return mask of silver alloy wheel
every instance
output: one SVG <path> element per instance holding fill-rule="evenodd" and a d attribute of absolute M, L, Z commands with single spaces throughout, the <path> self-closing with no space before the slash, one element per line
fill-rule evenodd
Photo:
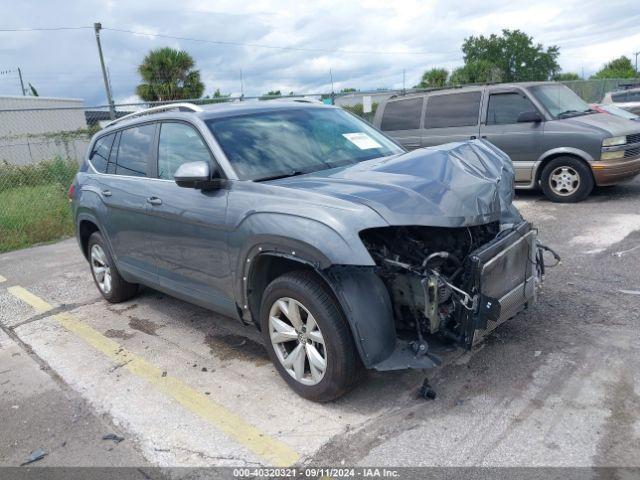
<path fill-rule="evenodd" d="M 269 313 L 269 334 L 273 348 L 279 361 L 288 373 L 297 381 L 305 385 L 316 385 L 323 379 L 327 364 L 327 357 L 324 339 L 315 319 L 305 306 L 296 300 L 288 297 L 283 297 L 274 302 Z"/>
<path fill-rule="evenodd" d="M 581 181 L 580 176 L 576 170 L 571 167 L 565 166 L 555 168 L 549 177 L 549 185 L 553 192 L 561 196 L 568 196 L 574 194 L 580 186 Z"/>
<path fill-rule="evenodd" d="M 112 287 L 112 280 L 110 268 L 108 264 L 104 250 L 99 244 L 94 244 L 91 249 L 90 257 L 92 270 L 97 283 L 101 291 L 105 294 L 109 294 Z"/>

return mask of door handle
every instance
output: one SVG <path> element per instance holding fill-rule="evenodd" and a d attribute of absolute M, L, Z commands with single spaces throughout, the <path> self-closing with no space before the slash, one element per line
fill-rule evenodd
<path fill-rule="evenodd" d="M 160 205 L 162 204 L 162 200 L 160 198 L 156 197 L 149 197 L 146 199 L 147 203 L 148 203 L 152 205 Z"/>
<path fill-rule="evenodd" d="M 109 190 L 103 190 L 102 193 L 104 196 L 108 197 L 112 196 L 112 192 Z"/>

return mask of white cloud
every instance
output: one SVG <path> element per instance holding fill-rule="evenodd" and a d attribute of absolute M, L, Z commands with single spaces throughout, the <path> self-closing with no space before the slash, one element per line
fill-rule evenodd
<path fill-rule="evenodd" d="M 104 30 L 101 35 L 115 98 L 121 100 L 131 97 L 139 80 L 135 69 L 149 49 L 165 46 L 186 49 L 194 58 L 210 95 L 218 87 L 224 92 L 240 92 L 240 70 L 244 71 L 244 94 L 259 95 L 274 88 L 284 91 L 326 91 L 330 88 L 329 69 L 333 71 L 335 89 L 346 87 L 365 89 L 402 86 L 402 71 L 406 71 L 406 86 L 415 85 L 424 69 L 432 67 L 452 68 L 462 64 L 461 43 L 470 35 L 497 33 L 504 28 L 520 28 L 545 45 L 558 44 L 561 48 L 560 64 L 565 71 L 592 73 L 609 59 L 640 49 L 640 3 L 623 0 L 604 2 L 593 0 L 540 0 L 532 4 L 501 0 L 424 1 L 412 0 L 390 2 L 382 0 L 303 2 L 288 0 L 254 0 L 250 2 L 231 0 L 188 0 L 178 4 L 172 0 L 121 0 L 73 2 L 51 1 L 34 8 L 32 2 L 13 2 L 0 0 L 4 28 L 93 25 L 94 20 L 102 22 L 103 26 L 140 32 L 242 43 L 328 50 L 334 53 L 270 49 L 148 37 Z M 104 103 L 104 93 L 93 29 L 54 32 L 0 33 L 0 69 L 21 67 L 24 75 L 44 96 L 84 97 L 86 104 Z M 366 51 L 425 52 L 420 55 L 375 55 L 345 54 L 337 51 L 361 52 Z M 0 77 L 0 94 L 15 92 L 14 79 Z"/>

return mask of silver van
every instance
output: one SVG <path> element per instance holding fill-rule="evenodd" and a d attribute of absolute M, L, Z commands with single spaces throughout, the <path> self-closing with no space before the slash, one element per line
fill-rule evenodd
<path fill-rule="evenodd" d="M 516 173 L 516 188 L 529 189 L 540 188 L 549 199 L 556 202 L 577 202 L 588 196 L 595 185 L 601 186 L 612 185 L 632 178 L 640 173 L 640 125 L 636 122 L 595 111 L 566 86 L 553 82 L 531 82 L 524 83 L 475 86 L 395 96 L 382 103 L 376 111 L 374 124 L 408 149 L 413 149 L 479 138 L 485 139 L 504 151 L 511 157 Z"/>

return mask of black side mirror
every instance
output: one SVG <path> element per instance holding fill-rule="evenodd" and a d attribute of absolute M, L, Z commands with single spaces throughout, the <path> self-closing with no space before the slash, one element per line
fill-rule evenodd
<path fill-rule="evenodd" d="M 537 123 L 543 120 L 540 114 L 536 111 L 526 111 L 519 114 L 517 118 L 517 123 Z"/>
<path fill-rule="evenodd" d="M 185 188 L 208 189 L 212 188 L 215 183 L 213 179 L 215 172 L 212 172 L 208 162 L 198 161 L 196 162 L 191 162 L 180 165 L 174 174 L 174 179 L 177 185 Z"/>

